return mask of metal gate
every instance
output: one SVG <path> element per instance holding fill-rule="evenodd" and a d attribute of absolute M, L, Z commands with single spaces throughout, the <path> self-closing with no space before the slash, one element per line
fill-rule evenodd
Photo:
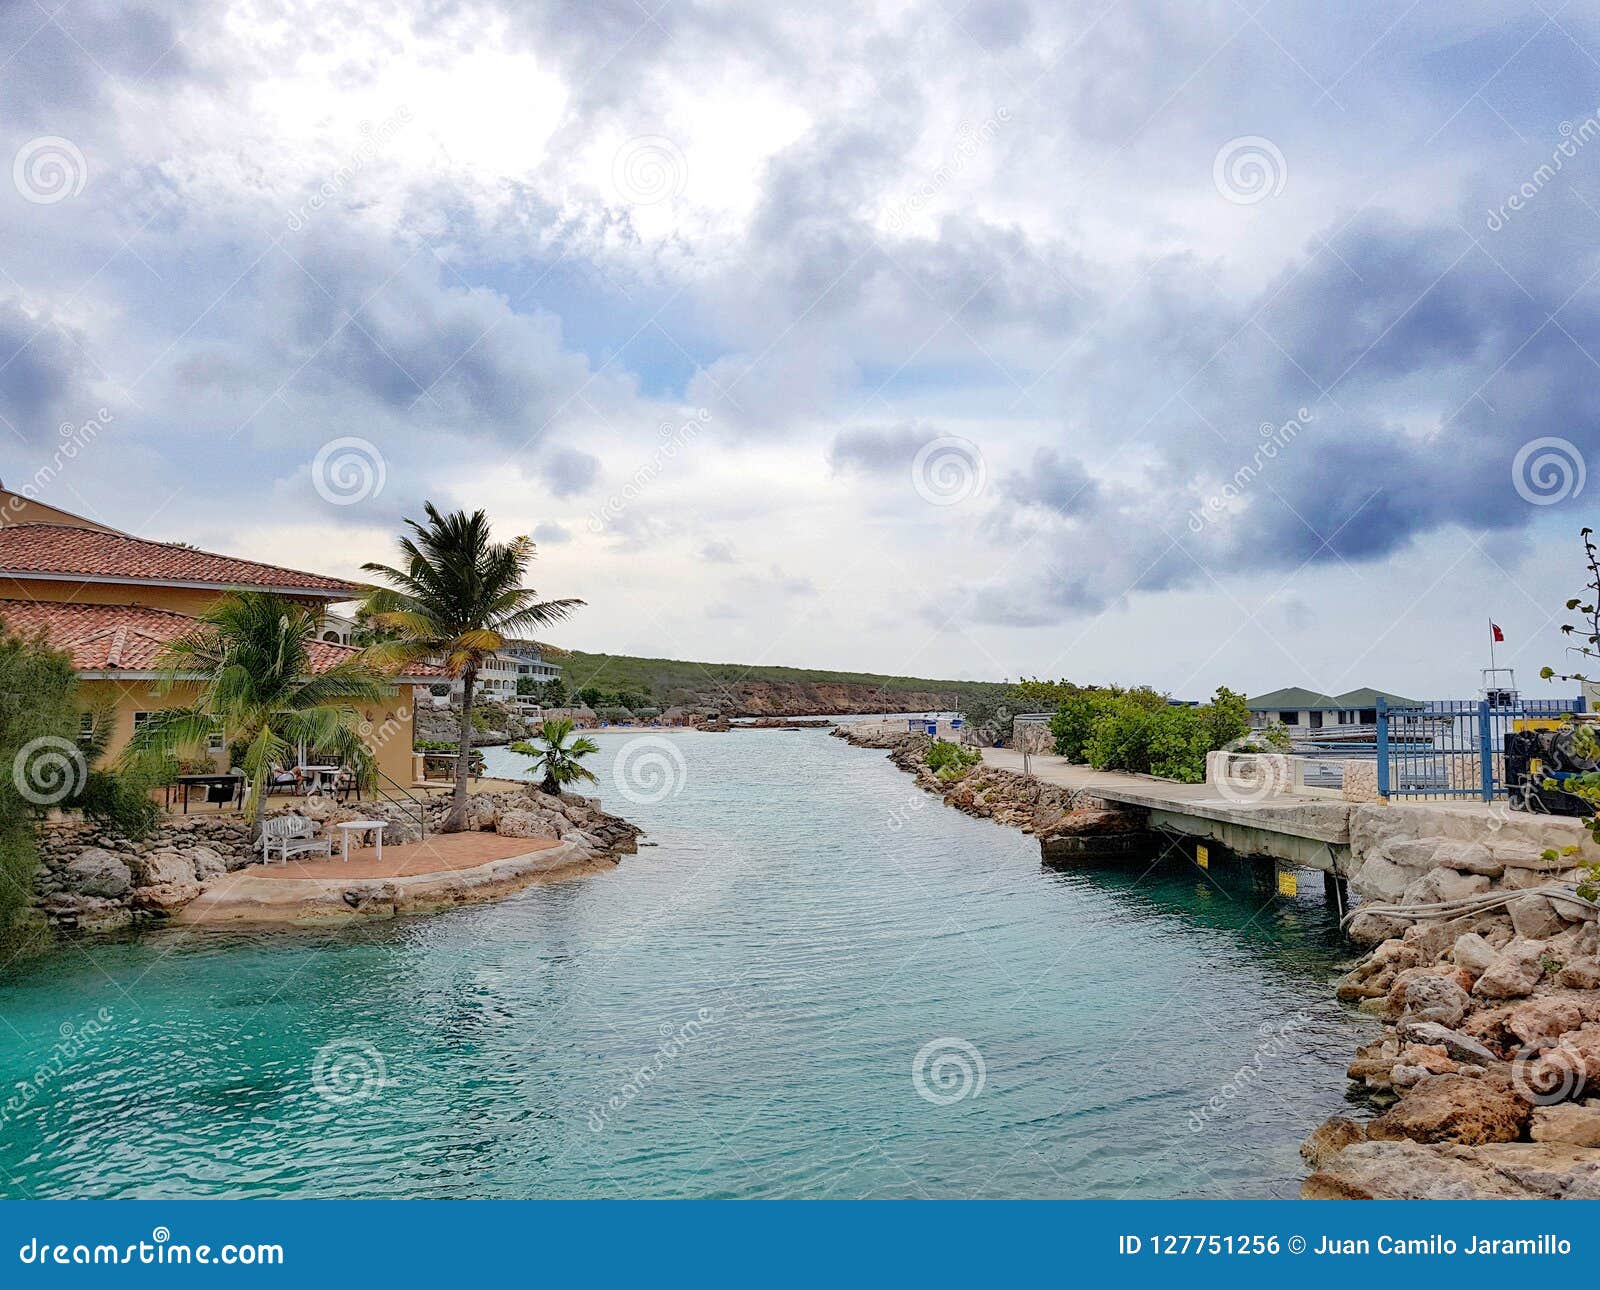
<path fill-rule="evenodd" d="M 1488 699 L 1432 702 L 1416 707 L 1390 708 L 1380 696 L 1378 700 L 1376 737 L 1378 790 L 1380 797 L 1471 798 L 1488 801 L 1507 796 L 1503 753 L 1506 734 L 1557 720 L 1583 709 L 1583 700 L 1526 701 L 1512 697 L 1511 701 L 1491 703 Z"/>

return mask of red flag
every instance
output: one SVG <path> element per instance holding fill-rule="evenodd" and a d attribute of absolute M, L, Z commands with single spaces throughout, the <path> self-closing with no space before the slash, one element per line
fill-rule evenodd
<path fill-rule="evenodd" d="M 1503 643 L 1505 639 L 1502 629 L 1491 621 L 1492 640 L 1496 643 Z"/>

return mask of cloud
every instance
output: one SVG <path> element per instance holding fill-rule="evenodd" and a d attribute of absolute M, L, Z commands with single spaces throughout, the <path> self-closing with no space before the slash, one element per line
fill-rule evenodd
<path fill-rule="evenodd" d="M 734 547 L 729 541 L 716 539 L 705 542 L 700 548 L 700 558 L 710 563 L 725 564 L 732 564 L 737 562 L 737 555 Z"/>
<path fill-rule="evenodd" d="M 533 530 L 532 537 L 537 543 L 548 545 L 558 545 L 567 543 L 572 540 L 572 534 L 568 529 L 558 523 L 550 522 L 539 523 Z"/>
<path fill-rule="evenodd" d="M 836 475 L 856 472 L 868 475 L 907 475 L 919 449 L 938 435 L 933 432 L 927 432 L 908 425 L 886 429 L 868 428 L 842 431 L 835 436 L 829 451 L 830 466 Z"/>
<path fill-rule="evenodd" d="M 598 475 L 600 463 L 597 457 L 577 449 L 561 448 L 545 454 L 540 460 L 538 469 L 556 497 L 565 498 L 585 492 L 592 486 Z"/>
<path fill-rule="evenodd" d="M 87 388 L 90 367 L 82 355 L 82 338 L 73 334 L 46 314 L 34 315 L 15 300 L 0 300 L 0 424 L 30 442 L 49 442 L 64 418 L 80 422 L 96 411 Z"/>

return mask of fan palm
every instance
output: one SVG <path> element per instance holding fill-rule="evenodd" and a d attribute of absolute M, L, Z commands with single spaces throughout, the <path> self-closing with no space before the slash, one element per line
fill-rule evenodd
<path fill-rule="evenodd" d="M 363 568 L 390 584 L 372 594 L 364 608 L 374 626 L 393 632 L 396 638 L 372 645 L 366 653 L 383 664 L 403 664 L 434 658 L 462 682 L 459 741 L 453 801 L 441 831 L 457 831 L 465 826 L 474 689 L 482 663 L 505 645 L 508 636 L 558 622 L 584 602 L 575 599 L 540 601 L 535 591 L 521 585 L 536 548 L 525 536 L 495 544 L 485 512 L 441 514 L 430 502 L 425 504 L 426 523 L 406 519 L 410 532 L 399 537 L 402 568 L 369 562 Z"/>
<path fill-rule="evenodd" d="M 551 719 L 543 722 L 534 736 L 535 742 L 519 742 L 511 745 L 511 751 L 534 758 L 531 770 L 542 775 L 541 791 L 553 795 L 558 794 L 564 785 L 582 781 L 596 781 L 597 777 L 580 763 L 579 759 L 599 751 L 599 746 L 593 739 L 580 735 L 568 741 L 575 733 L 574 723 L 569 719 Z"/>
<path fill-rule="evenodd" d="M 350 660 L 314 673 L 310 649 L 320 626 L 320 612 L 264 592 L 242 591 L 223 596 L 201 616 L 195 628 L 164 646 L 160 660 L 166 688 L 198 680 L 201 689 L 193 704 L 157 711 L 137 728 L 122 756 L 127 769 L 147 769 L 184 750 L 204 748 L 207 738 L 221 730 L 231 746 L 243 748 L 238 760 L 246 780 L 246 819 L 255 822 L 268 773 L 300 746 L 331 752 L 362 775 L 370 774 L 372 755 L 356 729 L 362 717 L 354 705 L 381 701 L 394 693 L 382 676 L 362 661 Z"/>

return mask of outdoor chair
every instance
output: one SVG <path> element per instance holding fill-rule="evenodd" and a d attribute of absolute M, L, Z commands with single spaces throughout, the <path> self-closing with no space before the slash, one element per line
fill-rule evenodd
<path fill-rule="evenodd" d="M 275 851 L 281 862 L 286 864 L 290 855 L 315 854 L 331 857 L 332 842 L 329 836 L 315 837 L 315 826 L 311 820 L 295 815 L 283 815 L 269 818 L 263 822 L 258 845 L 262 853 L 264 863 L 270 863 Z"/>
<path fill-rule="evenodd" d="M 362 801 L 360 776 L 348 767 L 341 767 L 334 780 L 334 788 L 337 801 L 342 805 L 353 795 L 356 801 Z"/>

